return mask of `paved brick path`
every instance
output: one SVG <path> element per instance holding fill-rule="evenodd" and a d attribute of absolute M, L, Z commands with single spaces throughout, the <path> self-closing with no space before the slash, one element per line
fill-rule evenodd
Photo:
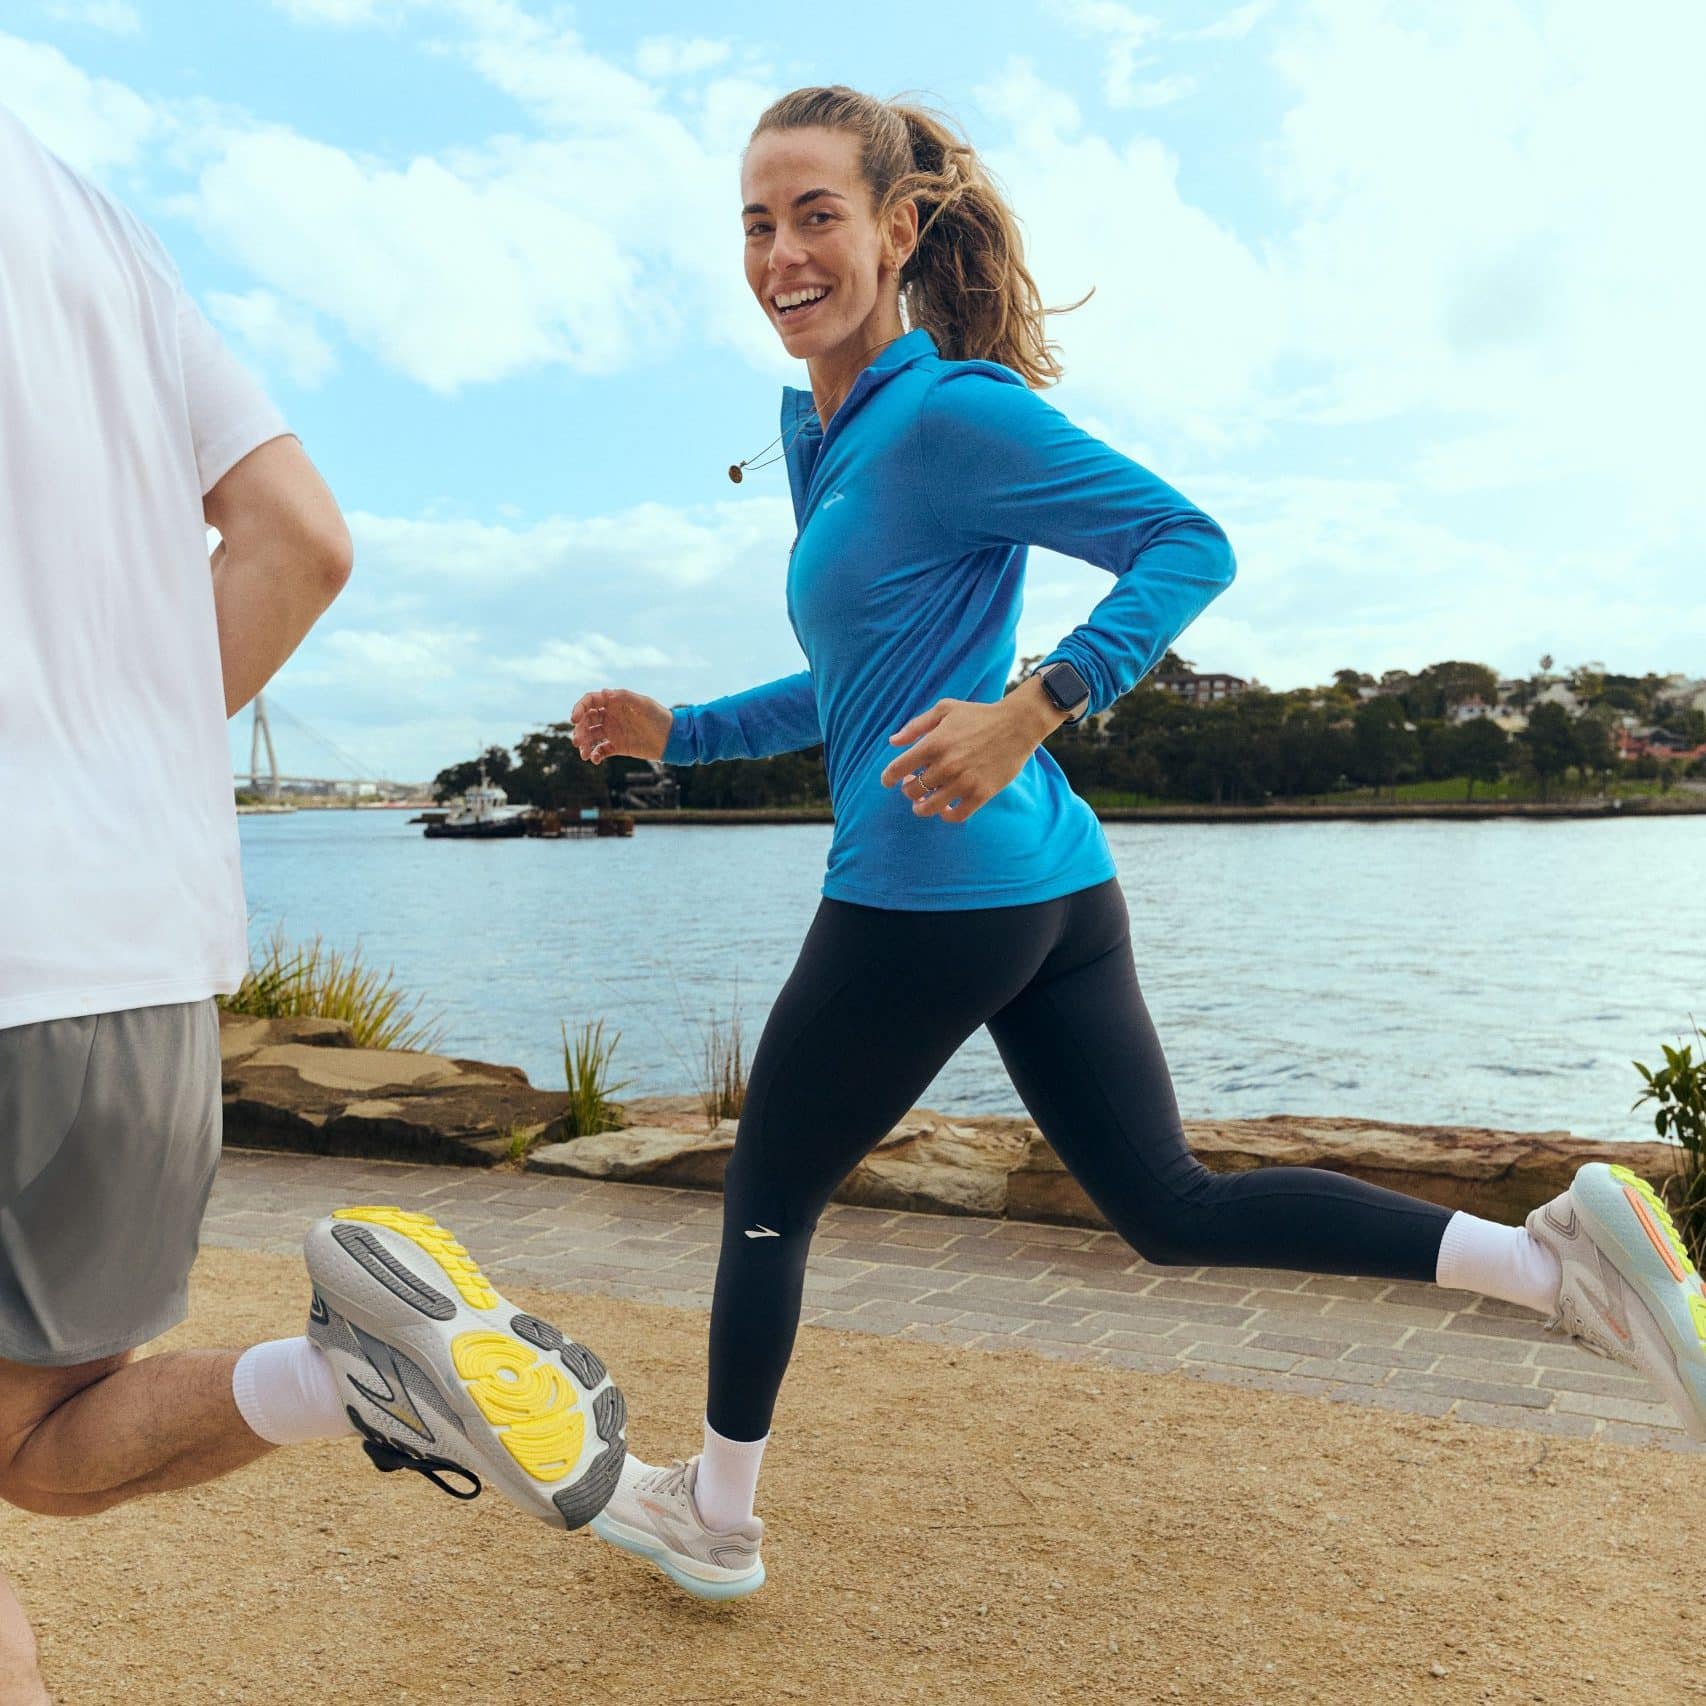
<path fill-rule="evenodd" d="M 1543 1330 L 1535 1314 L 1502 1303 L 1427 1286 L 1248 1269 L 1163 1269 L 1141 1261 L 1113 1234 L 1035 1224 L 832 1206 L 824 1214 L 806 1281 L 806 1323 L 976 1347 L 1018 1347 L 1034 1353 L 1190 1376 L 1495 1425 L 1697 1452 L 1646 1383 Z M 427 1211 L 452 1228 L 492 1277 L 694 1308 L 708 1308 L 720 1226 L 721 1198 L 704 1193 L 482 1170 L 297 1156 L 231 1149 L 225 1153 L 204 1232 L 209 1244 L 294 1253 L 309 1221 L 341 1204 L 377 1200 Z"/>

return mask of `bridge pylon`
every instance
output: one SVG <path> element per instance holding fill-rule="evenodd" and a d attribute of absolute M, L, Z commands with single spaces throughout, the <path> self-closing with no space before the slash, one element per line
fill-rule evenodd
<path fill-rule="evenodd" d="M 253 722 L 252 726 L 249 781 L 252 791 L 263 792 L 270 798 L 277 798 L 279 791 L 279 776 L 277 760 L 263 694 L 257 694 L 253 702 Z M 260 753 L 263 742 L 265 748 L 267 767 L 264 788 L 260 764 Z"/>

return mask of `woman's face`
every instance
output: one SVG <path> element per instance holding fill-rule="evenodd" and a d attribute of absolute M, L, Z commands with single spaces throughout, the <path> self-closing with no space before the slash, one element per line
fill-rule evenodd
<path fill-rule="evenodd" d="M 744 161 L 741 182 L 747 282 L 791 355 L 804 361 L 823 356 L 851 341 L 884 337 L 887 317 L 893 316 L 898 336 L 897 271 L 916 243 L 916 208 L 907 202 L 879 229 L 871 194 L 859 170 L 860 139 L 852 132 L 815 128 L 764 131 L 751 142 Z"/>

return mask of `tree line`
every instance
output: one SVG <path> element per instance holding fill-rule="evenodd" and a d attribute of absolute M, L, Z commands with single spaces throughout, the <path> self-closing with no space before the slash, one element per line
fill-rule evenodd
<path fill-rule="evenodd" d="M 1463 782 L 1464 797 L 1511 777 L 1535 784 L 1544 799 L 1561 788 L 1600 789 L 1615 771 L 1669 783 L 1681 770 L 1673 761 L 1650 757 L 1621 765 L 1612 732 L 1623 713 L 1663 725 L 1692 745 L 1706 744 L 1706 714 L 1666 699 L 1664 679 L 1575 670 L 1565 679 L 1578 709 L 1541 698 L 1556 681 L 1547 658 L 1536 676 L 1512 685 L 1504 702 L 1527 715 L 1527 727 L 1513 735 L 1486 716 L 1452 717 L 1458 706 L 1499 703 L 1500 678 L 1485 665 L 1452 660 L 1380 677 L 1342 669 L 1329 685 L 1278 692 L 1256 687 L 1213 703 L 1196 704 L 1165 684 L 1193 667 L 1170 651 L 1155 672 L 1114 706 L 1103 727 L 1064 725 L 1044 742 L 1077 792 L 1223 804 L 1320 797 L 1362 788 L 1390 792 L 1409 781 Z M 617 805 L 631 775 L 651 773 L 641 761 L 615 757 L 595 767 L 578 758 L 566 721 L 525 735 L 512 751 L 497 747 L 438 773 L 434 796 L 443 801 L 476 782 L 481 769 L 517 803 L 557 809 Z M 822 746 L 760 760 L 738 760 L 672 769 L 683 809 L 716 809 L 828 805 Z"/>

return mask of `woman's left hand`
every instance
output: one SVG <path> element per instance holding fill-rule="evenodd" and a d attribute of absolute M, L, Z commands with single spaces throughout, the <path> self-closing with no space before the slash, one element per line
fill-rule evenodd
<path fill-rule="evenodd" d="M 1037 725 L 1029 695 L 1012 694 L 995 704 L 944 698 L 890 735 L 891 744 L 918 743 L 886 765 L 880 779 L 885 788 L 899 781 L 917 817 L 935 816 L 948 823 L 963 823 L 1016 778 L 1046 733 L 1048 724 Z"/>

